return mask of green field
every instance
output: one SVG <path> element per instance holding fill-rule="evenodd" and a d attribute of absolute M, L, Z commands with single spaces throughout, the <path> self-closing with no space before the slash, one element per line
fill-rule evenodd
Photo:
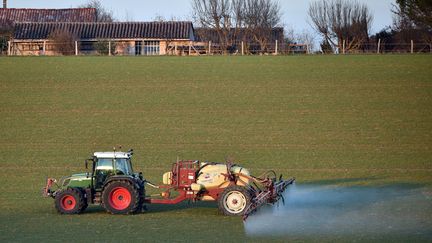
<path fill-rule="evenodd" d="M 118 240 L 161 241 L 252 241 L 245 235 L 242 219 L 221 216 L 214 204 L 163 206 L 150 205 L 147 213 L 130 216 L 110 216 L 98 207 L 90 207 L 84 215 L 72 216 L 57 215 L 52 199 L 43 199 L 40 194 L 46 176 L 59 177 L 84 170 L 84 160 L 94 151 L 110 150 L 114 146 L 122 145 L 125 150 L 131 148 L 135 150 L 134 169 L 142 171 L 147 179 L 159 184 L 163 172 L 169 171 L 176 158 L 221 161 L 230 156 L 257 175 L 270 168 L 289 176 L 296 176 L 298 183 L 334 181 L 343 184 L 377 185 L 392 184 L 415 184 L 432 189 L 432 55 L 387 55 L 383 56 L 307 56 L 273 57 L 155 57 L 148 58 L 120 57 L 25 57 L 0 58 L 0 167 L 3 173 L 0 179 L 0 241 L 114 241 Z"/>

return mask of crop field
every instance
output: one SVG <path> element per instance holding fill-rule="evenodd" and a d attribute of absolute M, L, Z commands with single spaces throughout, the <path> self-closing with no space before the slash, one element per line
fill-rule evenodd
<path fill-rule="evenodd" d="M 0 241 L 163 241 L 226 241 L 347 240 L 368 240 L 367 235 L 336 237 L 318 234 L 314 236 L 251 236 L 247 234 L 242 219 L 222 216 L 214 203 L 183 204 L 172 206 L 148 205 L 148 212 L 127 216 L 108 215 L 101 207 L 91 206 L 84 214 L 71 216 L 57 215 L 53 199 L 42 199 L 41 192 L 47 176 L 59 178 L 75 172 L 85 172 L 84 161 L 95 151 L 109 151 L 115 146 L 122 146 L 124 150 L 135 149 L 134 170 L 143 172 L 145 178 L 155 183 L 161 183 L 163 173 L 169 171 L 176 158 L 224 162 L 228 156 L 257 175 L 271 168 L 287 177 L 296 177 L 298 185 L 331 183 L 343 186 L 383 187 L 389 185 L 399 185 L 420 188 L 427 199 L 423 216 L 431 230 L 432 200 L 432 55 L 394 55 L 372 56 L 355 56 L 167 57 L 23 57 L 0 58 L 0 168 L 3 174 L 0 178 Z M 377 240 L 402 240 L 396 236 L 386 236 Z"/>

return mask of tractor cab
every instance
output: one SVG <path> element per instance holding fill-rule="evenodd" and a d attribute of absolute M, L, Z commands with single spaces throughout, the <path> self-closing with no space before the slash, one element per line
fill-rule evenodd
<path fill-rule="evenodd" d="M 92 173 L 93 175 L 95 188 L 97 189 L 102 187 L 108 177 L 119 175 L 126 176 L 134 176 L 134 173 L 132 167 L 131 159 L 132 155 L 132 151 L 126 152 L 117 152 L 95 152 L 92 159 L 93 165 Z"/>

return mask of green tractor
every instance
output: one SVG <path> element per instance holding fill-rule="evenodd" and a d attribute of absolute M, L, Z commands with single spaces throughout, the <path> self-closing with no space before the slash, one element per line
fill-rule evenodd
<path fill-rule="evenodd" d="M 133 150 L 126 152 L 98 152 L 94 153 L 93 157 L 85 161 L 86 169 L 91 163 L 91 172 L 75 174 L 69 177 L 62 178 L 59 183 L 54 179 L 48 179 L 47 185 L 44 189 L 44 196 L 55 198 L 55 206 L 59 213 L 66 214 L 78 214 L 85 210 L 89 204 L 100 204 L 109 212 L 113 214 L 126 214 L 135 213 L 141 210 L 145 196 L 144 180 L 141 173 L 133 173 L 131 158 L 133 154 Z M 51 189 L 55 184 L 58 189 Z"/>

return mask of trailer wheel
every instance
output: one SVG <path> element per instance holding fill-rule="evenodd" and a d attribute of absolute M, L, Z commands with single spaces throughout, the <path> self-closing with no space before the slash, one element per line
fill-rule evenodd
<path fill-rule="evenodd" d="M 219 195 L 218 202 L 218 207 L 221 212 L 225 215 L 230 216 L 240 216 L 244 214 L 247 208 L 251 202 L 251 195 L 249 191 L 245 187 L 239 186 L 232 186 L 227 188 Z"/>
<path fill-rule="evenodd" d="M 70 189 L 63 190 L 56 194 L 55 199 L 55 206 L 58 212 L 62 214 L 78 214 L 85 210 L 86 206 L 87 208 L 87 203 L 85 198 L 84 195 L 80 189 L 74 188 L 68 188 Z"/>
<path fill-rule="evenodd" d="M 109 213 L 116 214 L 131 214 L 135 213 L 141 209 L 142 205 L 142 201 L 140 198 L 140 193 L 131 182 L 124 180 L 114 181 L 108 184 L 105 188 L 102 194 L 102 205 Z"/>

